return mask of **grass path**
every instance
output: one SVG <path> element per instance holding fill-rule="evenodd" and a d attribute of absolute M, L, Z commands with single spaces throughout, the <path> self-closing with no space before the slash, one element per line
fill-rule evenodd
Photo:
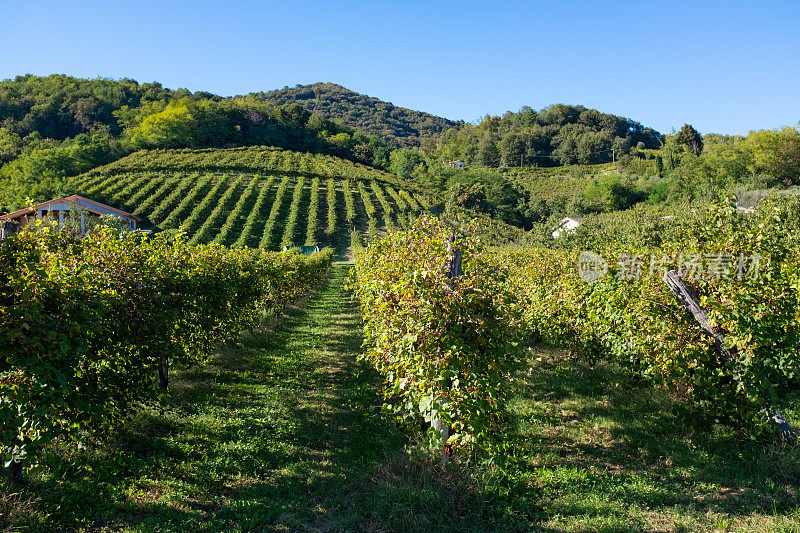
<path fill-rule="evenodd" d="M 198 370 L 177 373 L 170 398 L 144 411 L 109 444 L 64 460 L 53 457 L 47 477 L 34 481 L 31 492 L 42 494 L 31 530 L 65 528 L 95 531 L 210 531 L 295 530 L 336 531 L 369 530 L 417 531 L 463 529 L 453 518 L 463 518 L 477 530 L 488 528 L 472 489 L 453 475 L 408 460 L 401 433 L 378 413 L 378 377 L 355 360 L 361 344 L 360 318 L 345 289 L 349 265 L 338 264 L 326 286 L 270 332 L 246 338 L 241 346 L 225 348 L 211 363 Z"/>

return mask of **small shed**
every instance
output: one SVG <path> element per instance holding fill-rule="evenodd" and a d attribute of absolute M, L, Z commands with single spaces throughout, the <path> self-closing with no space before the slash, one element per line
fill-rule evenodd
<path fill-rule="evenodd" d="M 461 160 L 456 160 L 452 161 L 449 161 L 444 163 L 444 165 L 453 168 L 455 168 L 463 171 L 465 166 L 463 161 Z"/>
<path fill-rule="evenodd" d="M 560 221 L 558 225 L 555 229 L 552 234 L 553 238 L 558 238 L 565 233 L 573 231 L 581 224 L 582 218 L 578 217 L 565 217 Z"/>
<path fill-rule="evenodd" d="M 141 219 L 130 213 L 78 195 L 67 196 L 46 201 L 29 208 L 23 209 L 15 212 L 0 216 L 0 221 L 16 223 L 19 228 L 23 227 L 30 222 L 39 219 L 50 217 L 63 224 L 65 214 L 74 209 L 82 211 L 81 227 L 84 226 L 84 215 L 98 217 L 102 215 L 110 215 L 124 220 L 131 230 L 136 230 L 137 226 Z"/>

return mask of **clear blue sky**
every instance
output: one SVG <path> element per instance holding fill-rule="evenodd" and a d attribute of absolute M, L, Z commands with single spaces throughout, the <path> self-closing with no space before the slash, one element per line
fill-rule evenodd
<path fill-rule="evenodd" d="M 0 79 L 26 73 L 40 74 L 63 73 L 86 77 L 130 77 L 141 82 L 158 81 L 171 88 L 183 87 L 231 95 L 327 80 L 399 105 L 451 118 L 474 121 L 486 114 L 498 114 L 527 105 L 537 109 L 555 103 L 578 104 L 629 117 L 666 133 L 688 121 L 702 132 L 745 133 L 749 130 L 794 125 L 800 120 L 800 2 L 701 2 L 457 1 L 272 1 L 226 2 L 145 1 L 0 1 L 4 22 L 0 36 Z"/>

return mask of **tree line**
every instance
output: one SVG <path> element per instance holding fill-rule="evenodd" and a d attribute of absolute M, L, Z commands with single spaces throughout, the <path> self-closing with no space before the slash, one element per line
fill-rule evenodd
<path fill-rule="evenodd" d="M 207 92 L 192 93 L 185 89 L 169 90 L 157 83 L 141 84 L 129 79 L 113 80 L 101 78 L 90 80 L 61 75 L 41 77 L 27 75 L 0 82 L 0 181 L 0 209 L 18 208 L 32 199 L 40 199 L 63 192 L 65 178 L 117 159 L 123 155 L 141 149 L 195 147 L 224 147 L 250 145 L 271 145 L 293 150 L 330 154 L 379 167 L 388 164 L 389 149 L 378 139 L 312 113 L 295 104 L 276 106 L 253 97 L 222 98 Z"/>
<path fill-rule="evenodd" d="M 444 132 L 452 128 L 458 129 L 464 126 L 463 121 L 453 121 L 427 113 L 396 106 L 388 102 L 352 91 L 340 85 L 331 83 L 316 83 L 309 85 L 299 85 L 272 91 L 253 93 L 256 98 L 277 105 L 295 103 L 312 112 L 332 120 L 338 119 L 353 128 L 381 138 L 392 147 L 406 147 L 419 146 L 424 138 Z"/>
<path fill-rule="evenodd" d="M 443 161 L 458 160 L 487 167 L 549 166 L 611 162 L 629 153 L 635 148 L 658 148 L 663 138 L 660 133 L 633 120 L 580 106 L 556 104 L 537 111 L 529 107 L 524 107 L 517 113 L 507 112 L 502 116 L 487 115 L 478 125 L 449 130 L 442 135 L 428 139 L 422 146 L 424 155 Z"/>

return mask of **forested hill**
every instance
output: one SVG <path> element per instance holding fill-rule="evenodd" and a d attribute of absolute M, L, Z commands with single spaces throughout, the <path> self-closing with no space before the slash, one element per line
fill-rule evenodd
<path fill-rule="evenodd" d="M 224 98 L 202 91 L 192 93 L 185 89 L 169 90 L 156 83 L 140 84 L 134 80 L 86 79 L 63 75 L 39 76 L 26 75 L 0 82 L 0 211 L 18 208 L 32 200 L 41 201 L 63 193 L 64 179 L 141 149 L 215 147 L 270 145 L 290 150 L 329 154 L 378 167 L 388 166 L 389 149 L 382 140 L 311 113 L 298 104 L 277 105 L 251 97 Z"/>
<path fill-rule="evenodd" d="M 537 111 L 529 107 L 524 107 L 518 112 L 506 112 L 502 117 L 487 115 L 477 126 L 467 125 L 457 131 L 450 131 L 445 135 L 428 138 L 423 144 L 423 150 L 428 156 L 445 161 L 459 159 L 471 164 L 489 167 L 507 166 L 552 166 L 578 164 L 593 164 L 611 162 L 638 149 L 658 149 L 664 138 L 659 132 L 630 119 L 577 105 L 556 104 Z"/>
<path fill-rule="evenodd" d="M 255 97 L 279 105 L 291 103 L 299 104 L 309 111 L 317 113 L 330 120 L 341 119 L 348 126 L 396 143 L 399 147 L 418 146 L 421 138 L 446 131 L 451 128 L 459 128 L 465 124 L 461 121 L 454 121 L 426 113 L 396 106 L 389 102 L 352 91 L 342 86 L 331 83 L 315 83 L 310 85 L 301 85 L 265 92 L 253 93 Z"/>

